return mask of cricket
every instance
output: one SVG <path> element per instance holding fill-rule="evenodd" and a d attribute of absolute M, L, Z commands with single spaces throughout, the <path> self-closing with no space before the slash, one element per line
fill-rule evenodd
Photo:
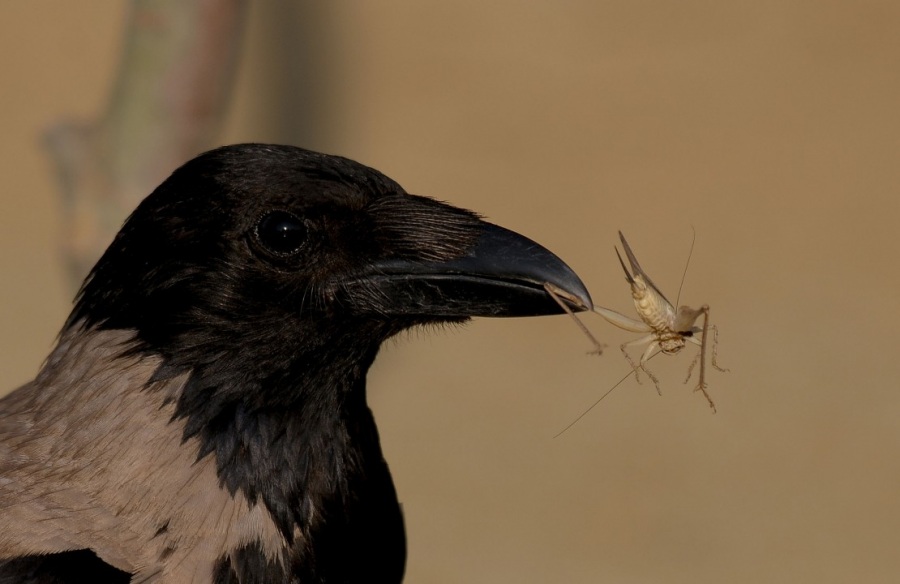
<path fill-rule="evenodd" d="M 689 343 L 699 347 L 699 351 L 689 366 L 684 384 L 689 381 L 698 362 L 700 366 L 697 385 L 694 390 L 702 393 L 712 410 L 716 411 L 715 403 L 707 391 L 706 374 L 706 357 L 708 340 L 712 331 L 712 367 L 723 372 L 729 371 L 717 364 L 718 338 L 718 327 L 709 323 L 709 306 L 705 304 L 696 309 L 686 306 L 675 308 L 680 300 L 681 287 L 674 306 L 664 295 L 641 267 L 628 242 L 620 230 L 619 235 L 630 269 L 626 265 L 617 247 L 616 252 L 630 289 L 639 320 L 610 309 L 595 305 L 592 310 L 618 328 L 635 333 L 644 333 L 643 337 L 621 344 L 620 349 L 631 367 L 636 379 L 640 384 L 640 372 L 644 372 L 654 384 L 657 392 L 661 394 L 659 380 L 647 367 L 647 362 L 657 354 L 676 355 Z M 576 322 L 595 347 L 593 353 L 602 353 L 604 347 L 568 307 L 563 299 L 580 307 L 580 302 L 568 293 L 547 282 L 544 288 Z M 637 363 L 629 353 L 629 349 L 646 346 Z M 611 388 L 600 400 L 629 376 L 626 376 Z M 695 324 L 702 316 L 702 327 Z"/>

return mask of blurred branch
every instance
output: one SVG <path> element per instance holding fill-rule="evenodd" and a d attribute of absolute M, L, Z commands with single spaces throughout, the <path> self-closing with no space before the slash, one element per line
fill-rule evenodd
<path fill-rule="evenodd" d="M 48 149 L 56 165 L 62 191 L 64 214 L 64 255 L 71 281 L 76 288 L 117 232 L 124 218 L 147 194 L 181 163 L 212 145 L 221 124 L 236 63 L 245 0 L 132 0 L 125 37 L 123 54 L 108 107 L 96 122 L 81 124 L 65 122 L 50 129 L 46 135 Z"/>

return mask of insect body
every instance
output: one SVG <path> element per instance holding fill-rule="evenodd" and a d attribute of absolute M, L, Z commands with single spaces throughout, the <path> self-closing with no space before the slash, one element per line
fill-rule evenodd
<path fill-rule="evenodd" d="M 639 379 L 639 372 L 643 371 L 653 381 L 659 393 L 659 381 L 646 367 L 646 362 L 658 350 L 665 354 L 678 354 L 688 342 L 699 346 L 700 350 L 689 368 L 686 383 L 689 379 L 698 360 L 700 364 L 699 379 L 695 390 L 703 393 L 714 412 L 716 407 L 706 390 L 705 373 L 707 336 L 710 329 L 713 333 L 712 366 L 721 371 L 726 371 L 717 364 L 718 329 L 713 325 L 709 325 L 709 305 L 703 305 L 698 309 L 682 306 L 676 309 L 642 269 L 624 236 L 619 232 L 620 239 L 629 262 L 630 271 L 616 248 L 617 255 L 630 285 L 635 306 L 640 321 L 606 308 L 595 306 L 593 310 L 614 325 L 628 331 L 647 334 L 641 338 L 622 344 L 620 348 Z M 637 364 L 629 354 L 628 348 L 648 345 Z M 703 318 L 702 328 L 694 325 L 701 314 Z"/>

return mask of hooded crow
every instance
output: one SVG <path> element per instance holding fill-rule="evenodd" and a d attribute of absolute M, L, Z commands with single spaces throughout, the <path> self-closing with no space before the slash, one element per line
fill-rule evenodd
<path fill-rule="evenodd" d="M 350 160 L 286 146 L 251 144 L 219 148 L 185 163 L 137 207 L 86 280 L 55 347 L 36 378 L 0 401 L 0 583 L 394 583 L 403 579 L 406 551 L 402 514 L 366 398 L 366 375 L 383 341 L 415 325 L 461 321 L 474 316 L 531 316 L 562 312 L 542 286 L 547 281 L 582 301 L 572 311 L 591 306 L 589 294 L 577 276 L 557 257 L 529 239 L 480 219 L 475 213 L 407 192 L 383 174 Z"/>

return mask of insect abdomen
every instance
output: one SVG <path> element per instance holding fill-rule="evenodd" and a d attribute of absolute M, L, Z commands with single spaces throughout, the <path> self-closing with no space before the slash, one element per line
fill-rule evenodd
<path fill-rule="evenodd" d="M 653 293 L 639 276 L 634 281 L 632 288 L 632 294 L 636 310 L 641 319 L 655 331 L 660 337 L 673 330 L 674 318 L 674 312 L 668 303 L 664 299 Z"/>

